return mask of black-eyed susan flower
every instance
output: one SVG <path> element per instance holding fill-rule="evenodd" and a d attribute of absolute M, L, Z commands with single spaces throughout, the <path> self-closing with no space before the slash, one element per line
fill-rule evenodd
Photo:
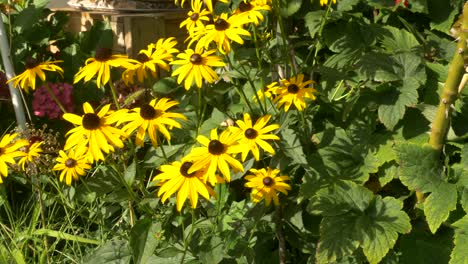
<path fill-rule="evenodd" d="M 110 72 L 111 67 L 122 67 L 126 69 L 134 68 L 136 63 L 139 63 L 133 59 L 129 59 L 127 55 L 113 55 L 111 49 L 107 48 L 97 48 L 94 58 L 88 58 L 86 61 L 84 66 L 75 74 L 74 79 L 74 83 L 79 82 L 82 78 L 86 82 L 90 81 L 93 77 L 97 75 L 97 80 L 96 78 L 98 88 L 108 83 L 111 77 Z"/>
<path fill-rule="evenodd" d="M 216 73 L 211 67 L 224 67 L 225 64 L 220 57 L 212 54 L 216 52 L 215 50 L 204 51 L 201 48 L 196 50 L 188 49 L 183 53 L 178 54 L 177 57 L 180 60 L 175 60 L 170 64 L 179 65 L 181 66 L 173 71 L 172 76 L 178 76 L 177 82 L 180 84 L 184 80 L 184 86 L 186 90 L 190 89 L 193 83 L 195 83 L 197 87 L 201 88 L 203 84 L 203 80 L 209 83 L 213 83 L 218 79 L 218 75 Z"/>
<path fill-rule="evenodd" d="M 275 154 L 275 150 L 273 148 L 266 140 L 279 140 L 280 138 L 276 135 L 269 133 L 274 130 L 279 128 L 279 124 L 275 124 L 267 125 L 267 124 L 271 118 L 271 115 L 266 115 L 260 118 L 253 124 L 251 117 L 248 113 L 244 113 L 244 120 L 237 120 L 236 123 L 239 127 L 231 127 L 232 130 L 239 134 L 239 145 L 232 147 L 236 150 L 242 153 L 242 161 L 246 161 L 245 160 L 249 152 L 253 152 L 252 153 L 254 157 L 257 162 L 260 158 L 260 154 L 259 147 L 265 151 L 271 154 Z"/>
<path fill-rule="evenodd" d="M 174 37 L 171 37 L 167 38 L 161 38 L 156 41 L 156 43 L 152 43 L 148 46 L 154 49 L 153 54 L 152 52 L 152 57 L 158 58 L 162 60 L 164 60 L 168 62 L 173 60 L 174 53 L 178 53 L 179 51 L 175 46 L 177 45 L 177 41 Z"/>
<path fill-rule="evenodd" d="M 329 4 L 329 2 L 332 3 L 333 1 L 333 4 L 336 4 L 336 0 L 320 0 L 320 5 L 323 6 Z"/>
<path fill-rule="evenodd" d="M 277 89 L 280 88 L 278 82 L 274 82 L 257 91 L 257 96 L 253 95 L 253 100 L 256 102 L 259 100 L 263 102 L 266 99 L 264 98 L 274 99 L 274 96 Z M 258 100 L 257 99 L 258 96 Z"/>
<path fill-rule="evenodd" d="M 317 90 L 308 86 L 314 82 L 311 80 L 304 82 L 304 74 L 300 74 L 296 77 L 292 77 L 288 80 L 289 79 L 285 79 L 281 80 L 282 86 L 275 91 L 275 93 L 277 96 L 274 101 L 278 103 L 277 106 L 279 108 L 284 105 L 284 110 L 288 111 L 291 105 L 294 104 L 297 109 L 301 111 L 306 107 L 306 103 L 305 99 L 307 98 L 313 101 L 316 97 Z"/>
<path fill-rule="evenodd" d="M 25 153 L 19 150 L 23 147 L 28 146 L 28 141 L 24 139 L 20 139 L 16 140 L 18 134 L 15 133 L 11 134 L 6 134 L 1 138 L 0 143 L 0 183 L 3 183 L 2 177 L 8 177 L 8 164 L 15 164 L 15 158 L 25 155 L 23 154 Z"/>
<path fill-rule="evenodd" d="M 238 7 L 235 11 L 235 14 L 246 17 L 244 18 L 251 21 L 255 24 L 256 25 L 257 25 L 264 20 L 264 17 L 261 11 L 270 11 L 271 9 L 270 5 L 268 4 L 268 0 L 245 0 L 240 2 Z"/>
<path fill-rule="evenodd" d="M 157 56 L 153 56 L 153 54 L 156 50 L 150 45 L 145 49 L 140 50 L 136 58 L 137 64 L 136 62 L 135 67 L 125 70 L 122 76 L 122 78 L 127 85 L 134 83 L 134 77 L 137 77 L 138 82 L 143 83 L 144 80 L 148 78 L 148 72 L 155 78 L 157 77 L 158 69 L 159 67 L 169 72 L 170 68 L 167 62 Z"/>
<path fill-rule="evenodd" d="M 41 145 L 45 142 L 42 141 L 38 142 L 34 142 L 20 149 L 23 151 L 23 155 L 19 161 L 18 160 L 18 165 L 24 170 L 26 170 L 25 165 L 27 162 L 32 163 L 34 163 L 34 159 L 36 159 L 43 151 L 41 147 Z"/>
<path fill-rule="evenodd" d="M 176 118 L 186 120 L 186 118 L 183 114 L 171 112 L 167 110 L 179 104 L 177 101 L 170 100 L 169 98 L 163 98 L 159 100 L 155 99 L 151 100 L 149 104 L 145 104 L 140 107 L 135 108 L 127 114 L 126 119 L 129 122 L 121 129 L 128 134 L 130 134 L 137 129 L 135 144 L 142 146 L 144 143 L 145 134 L 147 133 L 154 147 L 157 147 L 157 130 L 170 142 L 171 136 L 168 130 L 174 127 L 181 128 L 181 125 L 175 120 Z"/>
<path fill-rule="evenodd" d="M 217 129 L 212 129 L 210 135 L 210 139 L 202 135 L 197 136 L 197 141 L 204 146 L 202 147 L 196 147 L 190 152 L 189 157 L 193 160 L 193 164 L 188 172 L 191 173 L 206 167 L 208 167 L 204 180 L 208 180 L 213 185 L 217 183 L 216 170 L 218 169 L 227 181 L 230 182 L 230 166 L 239 171 L 244 171 L 242 164 L 232 156 L 239 152 L 232 147 L 237 143 L 238 133 L 232 133 L 229 129 L 225 130 L 218 136 Z"/>
<path fill-rule="evenodd" d="M 128 137 L 126 133 L 113 125 L 120 120 L 125 120 L 127 110 L 125 109 L 114 111 L 109 110 L 110 108 L 110 104 L 105 105 L 97 114 L 88 102 L 83 103 L 84 115 L 80 116 L 69 113 L 63 115 L 64 119 L 76 125 L 76 127 L 72 129 L 66 134 L 68 136 L 63 150 L 68 150 L 75 147 L 88 146 L 88 152 L 94 161 L 100 160 L 104 160 L 104 156 L 102 152 L 108 153 L 114 150 L 114 146 L 121 148 L 124 146 L 123 143 L 122 138 Z"/>
<path fill-rule="evenodd" d="M 203 35 L 192 40 L 198 40 L 196 47 L 204 47 L 205 49 L 209 47 L 210 43 L 215 42 L 219 51 L 223 54 L 229 53 L 231 49 L 231 41 L 237 42 L 242 45 L 245 41 L 240 36 L 250 36 L 249 32 L 243 28 L 244 24 L 251 22 L 244 17 L 237 15 L 233 15 L 229 16 L 225 13 L 222 13 L 213 23 L 206 26 L 203 32 Z"/>
<path fill-rule="evenodd" d="M 253 202 L 258 203 L 265 197 L 265 205 L 269 206 L 272 199 L 275 205 L 279 205 L 279 200 L 277 192 L 280 192 L 287 195 L 287 191 L 291 189 L 290 185 L 285 182 L 291 179 L 287 176 L 277 176 L 281 172 L 277 169 L 266 168 L 268 169 L 262 169 L 259 170 L 255 169 L 250 169 L 251 174 L 246 176 L 245 179 L 249 182 L 245 183 L 245 187 L 252 188 L 251 197 Z"/>
<path fill-rule="evenodd" d="M 37 59 L 31 57 L 27 57 L 25 64 L 26 69 L 22 74 L 18 75 L 7 81 L 7 83 L 12 82 L 16 88 L 19 85 L 25 92 L 29 92 L 29 88 L 35 91 L 36 83 L 36 76 L 38 76 L 42 81 L 46 81 L 46 76 L 44 71 L 50 71 L 60 73 L 58 74 L 63 75 L 63 69 L 55 64 L 59 63 L 64 61 L 48 61 L 40 63 Z"/>
<path fill-rule="evenodd" d="M 62 150 L 59 151 L 59 155 L 56 159 L 57 163 L 53 168 L 53 170 L 60 171 L 59 181 L 64 182 L 70 187 L 72 180 L 78 181 L 79 177 L 85 175 L 87 170 L 91 169 L 91 165 L 87 153 L 87 147 L 80 146 L 69 150 L 68 153 Z"/>
<path fill-rule="evenodd" d="M 181 28 L 185 26 L 190 35 L 192 35 L 194 29 L 196 28 L 200 28 L 204 27 L 204 26 L 203 22 L 207 22 L 210 20 L 208 16 L 210 13 L 209 11 L 203 8 L 203 1 L 201 0 L 191 0 L 191 2 L 192 10 L 188 12 L 188 18 L 181 22 L 180 27 Z"/>
<path fill-rule="evenodd" d="M 160 169 L 162 173 L 158 174 L 152 181 L 162 181 L 161 186 L 158 192 L 158 196 L 162 196 L 162 200 L 163 204 L 173 193 L 177 192 L 176 205 L 178 211 L 180 211 L 187 198 L 189 198 L 192 208 L 196 208 L 199 198 L 199 194 L 209 201 L 210 196 L 215 196 L 215 193 L 212 188 L 205 183 L 204 178 L 206 171 L 205 169 L 200 169 L 189 173 L 189 169 L 192 167 L 193 163 L 188 161 L 176 161 L 168 165 L 162 165 Z"/>

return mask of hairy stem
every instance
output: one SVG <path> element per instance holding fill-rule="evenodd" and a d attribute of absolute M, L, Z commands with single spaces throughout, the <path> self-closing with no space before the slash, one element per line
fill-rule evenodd
<path fill-rule="evenodd" d="M 468 3 L 465 3 L 463 10 L 463 19 L 457 46 L 453 59 L 450 65 L 448 75 L 442 93 L 435 119 L 433 120 L 429 143 L 436 151 L 441 151 L 443 147 L 450 122 L 450 118 L 453 104 L 454 104 L 458 96 L 458 88 L 465 71 L 464 66 L 464 56 L 467 47 L 468 29 Z"/>

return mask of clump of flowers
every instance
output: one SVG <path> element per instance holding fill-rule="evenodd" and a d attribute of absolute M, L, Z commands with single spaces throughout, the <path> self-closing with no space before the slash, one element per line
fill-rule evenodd
<path fill-rule="evenodd" d="M 277 176 L 281 172 L 277 169 L 266 168 L 268 169 L 251 169 L 250 171 L 252 174 L 246 176 L 245 178 L 248 182 L 244 186 L 248 188 L 252 188 L 251 198 L 253 202 L 260 202 L 264 197 L 265 201 L 265 205 L 269 206 L 272 200 L 275 205 L 279 205 L 279 200 L 277 191 L 287 195 L 288 191 L 291 190 L 291 186 L 285 182 L 291 179 L 287 176 Z"/>
<path fill-rule="evenodd" d="M 59 118 L 63 114 L 62 111 L 55 101 L 48 92 L 47 88 L 43 85 L 36 90 L 34 94 L 32 105 L 35 116 L 46 117 L 53 119 Z M 48 83 L 49 88 L 65 109 L 67 112 L 71 112 L 74 110 L 73 97 L 73 86 L 67 83 Z"/>

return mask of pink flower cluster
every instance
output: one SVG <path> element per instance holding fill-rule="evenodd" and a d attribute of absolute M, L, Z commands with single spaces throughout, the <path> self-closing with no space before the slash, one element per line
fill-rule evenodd
<path fill-rule="evenodd" d="M 45 86 L 41 86 L 40 88 L 36 89 L 33 100 L 32 104 L 34 113 L 37 116 L 43 117 L 46 116 L 51 119 L 54 119 L 62 116 L 62 111 L 51 96 Z M 73 86 L 67 83 L 47 83 L 57 98 L 61 103 L 64 107 L 67 112 L 73 112 L 74 107 L 72 93 Z"/>

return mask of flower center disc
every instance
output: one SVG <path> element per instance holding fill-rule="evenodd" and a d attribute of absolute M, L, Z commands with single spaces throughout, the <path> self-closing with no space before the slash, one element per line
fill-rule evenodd
<path fill-rule="evenodd" d="M 229 28 L 230 24 L 225 20 L 220 18 L 219 20 L 218 18 L 214 24 L 215 25 L 215 29 L 218 31 L 223 31 Z"/>
<path fill-rule="evenodd" d="M 199 65 L 202 64 L 203 59 L 201 55 L 197 53 L 193 53 L 195 54 L 192 54 L 190 58 L 190 62 L 195 65 Z"/>
<path fill-rule="evenodd" d="M 245 137 L 249 139 L 254 139 L 258 136 L 258 132 L 254 129 L 252 128 L 248 128 L 244 133 Z"/>
<path fill-rule="evenodd" d="M 29 69 L 35 68 L 35 67 L 39 65 L 39 63 L 36 59 L 31 57 L 27 57 L 25 63 L 26 68 Z"/>
<path fill-rule="evenodd" d="M 2 148 L 0 148 L 0 155 L 3 155 L 4 153 L 4 149 Z"/>
<path fill-rule="evenodd" d="M 208 146 L 208 149 L 211 154 L 216 155 L 220 155 L 224 153 L 225 151 L 225 147 L 223 143 L 222 143 L 218 140 L 211 140 Z"/>
<path fill-rule="evenodd" d="M 195 176 L 195 172 L 189 174 L 188 171 L 193 164 L 192 162 L 185 162 L 181 165 L 180 169 L 180 173 L 185 177 L 190 178 L 194 176 Z"/>
<path fill-rule="evenodd" d="M 147 55 L 143 53 L 139 53 L 136 58 L 139 62 L 144 63 L 149 61 L 150 60 Z"/>
<path fill-rule="evenodd" d="M 266 186 L 271 186 L 273 183 L 274 182 L 272 178 L 270 177 L 266 177 L 264 178 L 263 179 L 263 184 Z"/>
<path fill-rule="evenodd" d="M 140 115 L 143 119 L 148 120 L 152 120 L 158 117 L 163 113 L 159 110 L 154 109 L 151 105 L 147 104 L 144 105 L 140 107 Z"/>
<path fill-rule="evenodd" d="M 108 48 L 105 48 L 101 47 L 96 49 L 95 58 L 97 60 L 103 62 L 107 61 L 112 55 L 112 50 Z"/>
<path fill-rule="evenodd" d="M 251 2 L 245 3 L 247 2 L 241 2 L 239 5 L 239 10 L 242 12 L 246 12 L 252 10 L 253 6 L 249 3 Z"/>
<path fill-rule="evenodd" d="M 190 17 L 191 20 L 193 21 L 197 21 L 199 18 L 199 14 L 197 13 L 193 13 Z"/>
<path fill-rule="evenodd" d="M 287 89 L 288 89 L 288 92 L 294 94 L 298 93 L 299 89 L 299 88 L 296 84 L 293 84 L 289 85 Z"/>
<path fill-rule="evenodd" d="M 74 168 L 77 164 L 77 162 L 73 159 L 70 158 L 65 161 L 65 166 L 69 168 Z"/>
<path fill-rule="evenodd" d="M 88 130 L 94 130 L 99 128 L 100 126 L 100 120 L 99 116 L 93 113 L 87 113 L 83 116 L 82 123 L 83 127 Z"/>

